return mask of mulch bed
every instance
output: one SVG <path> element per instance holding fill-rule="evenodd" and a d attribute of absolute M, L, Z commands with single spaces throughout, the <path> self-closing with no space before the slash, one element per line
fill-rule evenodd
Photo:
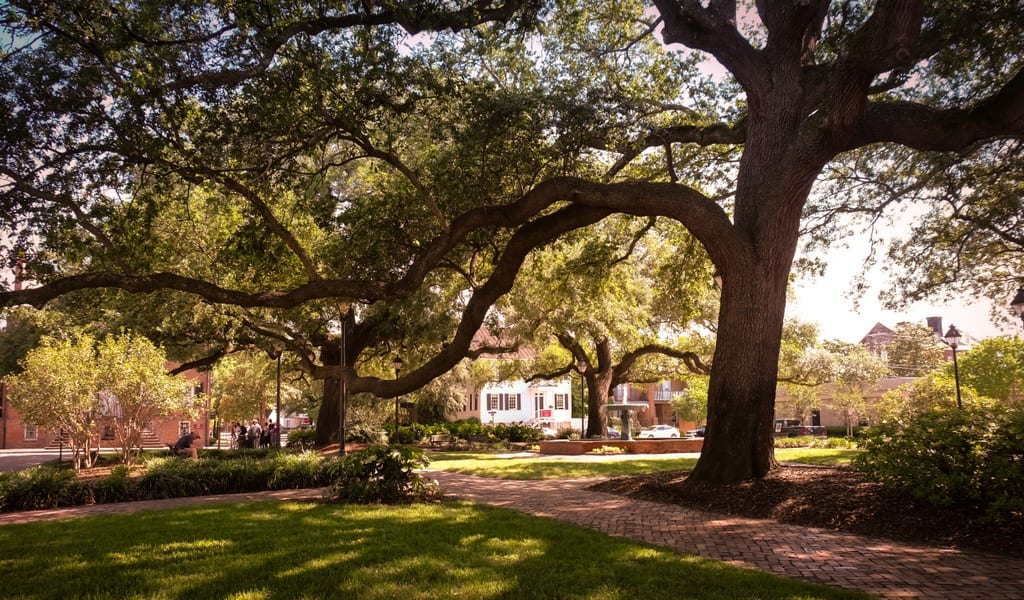
<path fill-rule="evenodd" d="M 646 500 L 675 504 L 728 515 L 768 519 L 786 523 L 824 528 L 902 541 L 990 552 L 1013 557 L 1024 557 L 1024 515 L 1019 514 L 1005 523 L 988 523 L 978 511 L 963 507 L 938 508 L 871 482 L 853 468 L 835 468 L 782 466 L 763 479 L 735 484 L 685 484 L 689 471 L 663 472 L 649 475 L 618 477 L 593 485 L 591 489 Z"/>

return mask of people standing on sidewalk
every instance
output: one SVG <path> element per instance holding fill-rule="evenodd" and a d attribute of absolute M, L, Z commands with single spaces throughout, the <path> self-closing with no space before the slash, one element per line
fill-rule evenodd
<path fill-rule="evenodd" d="M 248 447 L 254 448 L 259 448 L 262 431 L 262 429 L 259 423 L 256 419 L 252 419 L 248 428 L 247 429 L 247 438 L 249 442 Z"/>

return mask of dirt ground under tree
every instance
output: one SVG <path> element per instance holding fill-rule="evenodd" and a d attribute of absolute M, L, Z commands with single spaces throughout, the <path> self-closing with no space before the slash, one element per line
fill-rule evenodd
<path fill-rule="evenodd" d="M 980 551 L 1024 558 L 1024 515 L 1018 514 L 1008 521 L 997 523 L 986 521 L 980 511 L 967 507 L 938 508 L 871 482 L 853 468 L 782 466 L 764 479 L 735 484 L 702 484 L 683 486 L 689 471 L 675 471 L 636 476 L 617 477 L 594 485 L 590 489 L 646 500 L 675 504 L 728 515 L 767 519 L 793 524 L 817 527 L 897 540 Z"/>

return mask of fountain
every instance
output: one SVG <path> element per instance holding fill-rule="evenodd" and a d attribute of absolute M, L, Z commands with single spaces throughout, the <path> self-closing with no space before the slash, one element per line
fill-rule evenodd
<path fill-rule="evenodd" d="M 648 404 L 644 403 L 639 403 L 623 402 L 621 403 L 609 403 L 605 405 L 606 410 L 610 411 L 615 410 L 619 411 L 621 416 L 622 422 L 621 440 L 628 441 L 632 440 L 631 427 L 631 421 L 630 416 L 632 411 L 642 412 L 648 408 Z"/>

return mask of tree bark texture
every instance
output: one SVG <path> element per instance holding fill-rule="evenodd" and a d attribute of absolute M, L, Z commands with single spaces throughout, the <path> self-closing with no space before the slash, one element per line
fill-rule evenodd
<path fill-rule="evenodd" d="M 324 378 L 323 395 L 316 423 L 316 447 L 323 447 L 340 440 L 339 433 L 339 426 L 341 406 L 341 380 L 337 378 Z M 321 346 L 321 359 L 324 365 L 341 365 L 341 349 L 340 340 L 332 338 Z"/>

